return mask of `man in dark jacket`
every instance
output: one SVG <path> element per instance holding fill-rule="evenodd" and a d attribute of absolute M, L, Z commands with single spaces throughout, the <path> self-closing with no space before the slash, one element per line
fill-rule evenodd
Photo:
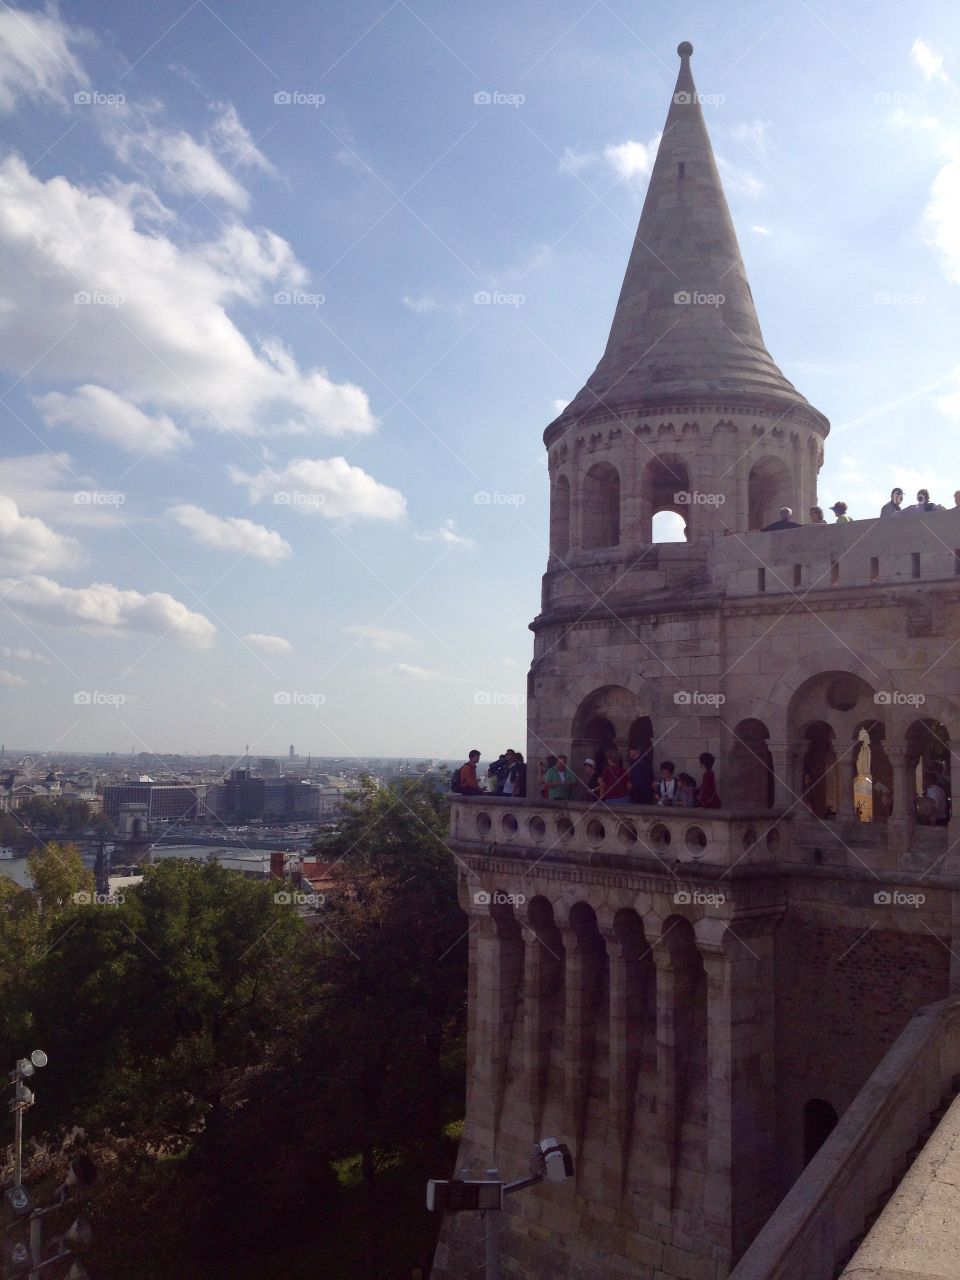
<path fill-rule="evenodd" d="M 629 795 L 632 803 L 643 804 L 654 804 L 653 787 L 653 773 L 649 759 L 636 747 L 630 747 L 629 752 L 628 777 Z"/>
<path fill-rule="evenodd" d="M 792 510 L 788 507 L 783 507 L 779 509 L 779 519 L 763 528 L 763 532 L 795 528 L 802 527 L 792 520 Z"/>

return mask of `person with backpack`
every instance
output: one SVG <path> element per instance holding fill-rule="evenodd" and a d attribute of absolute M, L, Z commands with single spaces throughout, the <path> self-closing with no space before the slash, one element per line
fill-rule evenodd
<path fill-rule="evenodd" d="M 455 793 L 465 795 L 476 795 L 483 794 L 482 790 L 478 783 L 477 767 L 481 754 L 479 750 L 474 749 L 469 752 L 468 761 L 455 770 L 451 779 L 451 790 Z"/>

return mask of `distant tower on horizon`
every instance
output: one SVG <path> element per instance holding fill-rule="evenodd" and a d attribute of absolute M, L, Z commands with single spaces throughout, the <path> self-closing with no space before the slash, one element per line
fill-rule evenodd
<path fill-rule="evenodd" d="M 292 743 L 289 748 L 289 757 L 291 761 L 295 758 L 295 749 Z"/>

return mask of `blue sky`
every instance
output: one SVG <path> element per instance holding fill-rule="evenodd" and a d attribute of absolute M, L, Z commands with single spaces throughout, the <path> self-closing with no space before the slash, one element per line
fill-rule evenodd
<path fill-rule="evenodd" d="M 960 483 L 957 288 L 960 283 L 960 115 L 957 12 L 953 5 L 758 3 L 635 6 L 616 2 L 458 6 L 427 0 L 347 4 L 96 3 L 0 9 L 0 366 L 0 686 L 5 744 L 41 750 L 250 751 L 458 756 L 476 744 L 487 756 L 523 740 L 523 693 L 546 553 L 547 491 L 542 429 L 583 384 L 601 354 L 677 70 L 676 43 L 693 41 L 693 65 L 768 347 L 789 378 L 833 423 L 818 495 L 870 516 L 896 482 L 948 502 Z"/>

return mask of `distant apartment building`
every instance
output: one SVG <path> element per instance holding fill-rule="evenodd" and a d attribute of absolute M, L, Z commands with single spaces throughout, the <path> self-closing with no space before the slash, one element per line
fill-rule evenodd
<path fill-rule="evenodd" d="M 324 787 L 297 779 L 251 777 L 247 770 L 234 770 L 227 779 L 207 789 L 206 809 L 210 817 L 225 823 L 263 819 L 269 821 L 314 821 L 338 815 L 341 808 L 341 791 L 332 787 Z"/>

